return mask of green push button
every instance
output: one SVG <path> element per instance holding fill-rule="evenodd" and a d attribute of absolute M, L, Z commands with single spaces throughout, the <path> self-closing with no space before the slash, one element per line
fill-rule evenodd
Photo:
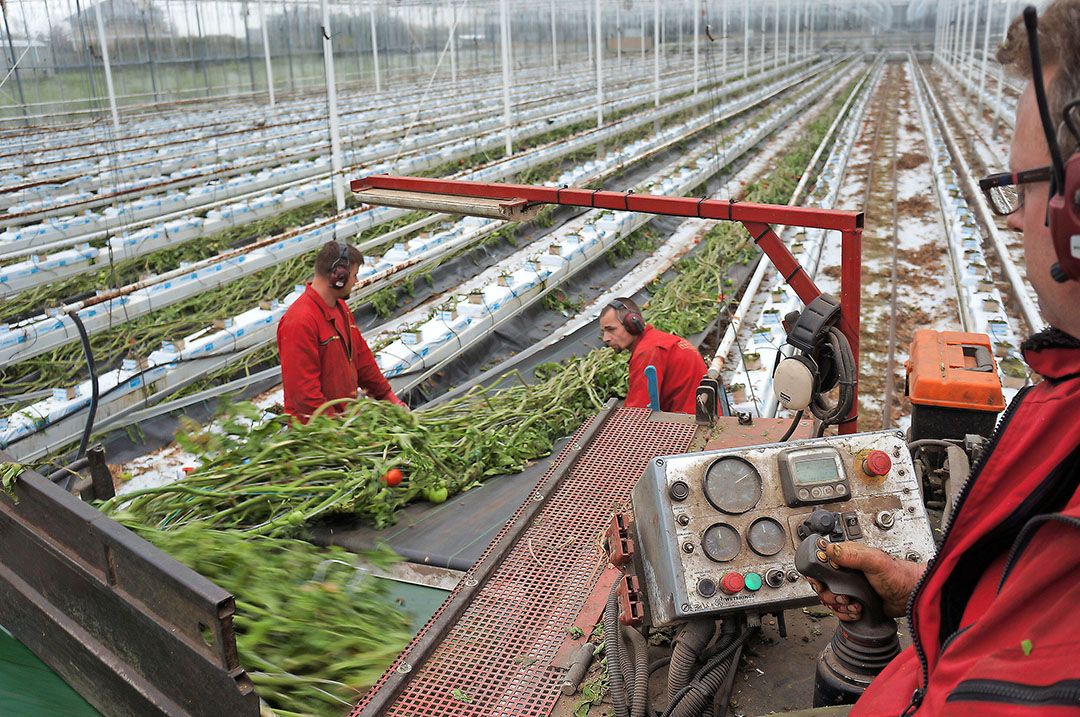
<path fill-rule="evenodd" d="M 745 583 L 745 588 L 750 591 L 758 591 L 762 586 L 762 577 L 757 573 L 751 572 L 744 575 Z"/>

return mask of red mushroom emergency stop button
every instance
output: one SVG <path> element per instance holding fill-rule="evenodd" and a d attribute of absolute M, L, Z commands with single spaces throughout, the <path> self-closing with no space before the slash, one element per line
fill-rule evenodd
<path fill-rule="evenodd" d="M 862 463 L 862 469 L 865 474 L 869 476 L 886 476 L 890 472 L 892 464 L 889 456 L 886 452 L 879 450 L 872 450 L 867 454 Z"/>
<path fill-rule="evenodd" d="M 743 590 L 745 586 L 745 582 L 742 575 L 736 572 L 732 572 L 725 575 L 721 580 L 720 587 L 726 594 L 733 595 Z"/>

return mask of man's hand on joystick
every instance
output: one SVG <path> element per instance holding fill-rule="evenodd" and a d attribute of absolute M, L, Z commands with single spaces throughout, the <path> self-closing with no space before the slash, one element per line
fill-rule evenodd
<path fill-rule="evenodd" d="M 830 543 L 826 547 L 830 562 L 839 567 L 862 571 L 873 589 L 882 597 L 884 614 L 890 617 L 904 616 L 907 603 L 926 567 L 926 563 L 916 563 L 895 558 L 878 549 L 850 541 L 842 543 Z M 834 612 L 839 620 L 847 622 L 856 620 L 861 616 L 862 606 L 844 595 L 836 595 L 815 579 L 806 578 L 823 604 Z"/>

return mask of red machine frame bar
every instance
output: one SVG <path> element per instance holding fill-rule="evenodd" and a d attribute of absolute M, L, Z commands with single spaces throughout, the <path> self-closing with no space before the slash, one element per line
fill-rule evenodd
<path fill-rule="evenodd" d="M 387 175 L 370 175 L 350 182 L 351 192 L 378 189 L 525 202 L 529 204 L 552 204 L 713 220 L 740 222 L 803 303 L 807 305 L 822 293 L 773 230 L 771 224 L 839 231 L 842 237 L 841 254 L 842 258 L 839 327 L 850 343 L 857 368 L 859 359 L 861 273 L 861 247 L 864 213 L 858 212 L 763 204 L 734 200 L 663 196 L 578 188 L 477 182 Z M 838 426 L 840 434 L 857 431 L 858 380 L 851 414 Z"/>

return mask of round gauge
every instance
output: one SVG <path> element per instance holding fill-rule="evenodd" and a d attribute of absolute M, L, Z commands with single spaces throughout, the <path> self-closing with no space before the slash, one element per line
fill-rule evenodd
<path fill-rule="evenodd" d="M 762 556 L 771 556 L 781 551 L 785 545 L 787 536 L 781 523 L 771 517 L 763 517 L 756 520 L 750 525 L 747 535 L 748 546 L 756 553 Z"/>
<path fill-rule="evenodd" d="M 734 559 L 739 553 L 741 549 L 741 539 L 737 530 L 728 524 L 722 523 L 717 523 L 707 528 L 702 537 L 702 547 L 707 557 L 718 562 L 725 562 Z"/>
<path fill-rule="evenodd" d="M 742 459 L 733 457 L 725 457 L 717 460 L 707 469 L 704 479 L 704 492 L 710 503 L 719 510 L 731 514 L 741 514 L 753 508 L 761 498 L 763 489 L 761 476 L 754 467 Z"/>

